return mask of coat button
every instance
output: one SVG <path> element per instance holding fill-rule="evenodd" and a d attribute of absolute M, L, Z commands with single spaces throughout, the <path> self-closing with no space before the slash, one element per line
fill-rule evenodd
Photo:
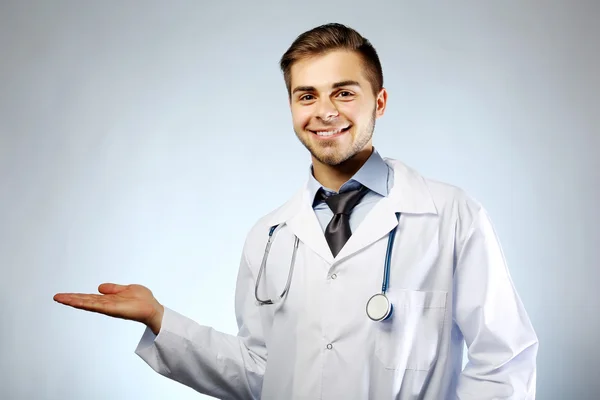
<path fill-rule="evenodd" d="M 333 347 L 331 343 L 329 344 L 327 344 L 327 349 L 331 350 Z"/>
<path fill-rule="evenodd" d="M 336 279 L 337 277 L 337 276 L 335 273 L 331 275 L 331 279 Z"/>

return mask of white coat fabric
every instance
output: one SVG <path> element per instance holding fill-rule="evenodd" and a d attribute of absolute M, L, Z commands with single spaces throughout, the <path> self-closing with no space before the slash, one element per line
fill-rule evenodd
<path fill-rule="evenodd" d="M 399 161 L 384 159 L 394 172 L 392 191 L 375 205 L 337 256 L 332 256 L 305 188 L 284 205 L 258 221 L 249 233 L 243 249 L 235 297 L 235 306 L 239 332 L 234 335 L 219 332 L 166 308 L 161 331 L 156 337 L 148 328 L 135 350 L 155 371 L 205 394 L 224 399 L 298 400 L 302 399 L 355 400 L 535 399 L 537 337 L 511 279 L 500 245 L 489 218 L 482 206 L 456 187 L 426 179 Z M 392 257 L 388 296 L 394 307 L 392 318 L 382 322 L 371 321 L 365 313 L 366 302 L 374 294 L 380 292 L 388 235 L 392 229 L 397 229 Z M 274 305 L 258 306 L 255 297 L 255 284 L 271 225 L 284 224 L 273 243 L 259 294 L 261 298 L 277 298 L 286 284 L 295 236 L 300 240 L 290 290 L 284 300 Z M 464 343 L 467 347 L 468 362 L 463 370 L 462 365 Z M 398 223 L 396 212 L 402 213 Z"/>

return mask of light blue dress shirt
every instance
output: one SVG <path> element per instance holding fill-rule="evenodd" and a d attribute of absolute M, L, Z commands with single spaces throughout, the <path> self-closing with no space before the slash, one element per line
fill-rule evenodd
<path fill-rule="evenodd" d="M 393 180 L 393 172 L 374 148 L 372 154 L 365 163 L 353 177 L 341 186 L 339 194 L 351 190 L 356 189 L 362 185 L 369 189 L 367 193 L 354 208 L 350 216 L 350 226 L 353 233 L 376 203 L 382 198 L 387 196 L 391 188 Z M 322 200 L 318 200 L 312 205 L 323 231 L 333 217 L 333 213 L 327 204 Z M 336 194 L 334 190 L 322 186 L 314 177 L 311 166 L 308 186 L 309 194 L 309 198 L 314 199 L 319 189 L 323 188 L 327 195 Z"/>

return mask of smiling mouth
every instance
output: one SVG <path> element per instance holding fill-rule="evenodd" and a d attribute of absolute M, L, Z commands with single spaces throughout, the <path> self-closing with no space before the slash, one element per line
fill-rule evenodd
<path fill-rule="evenodd" d="M 342 128 L 323 130 L 308 130 L 319 137 L 325 138 L 328 138 L 340 135 L 348 131 L 352 126 L 353 125 L 349 125 L 348 127 Z"/>

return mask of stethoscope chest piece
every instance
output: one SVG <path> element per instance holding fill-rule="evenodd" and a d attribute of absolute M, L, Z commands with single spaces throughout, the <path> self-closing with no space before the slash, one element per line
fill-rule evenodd
<path fill-rule="evenodd" d="M 366 307 L 366 311 L 369 318 L 374 321 L 382 321 L 388 319 L 391 315 L 393 311 L 393 306 L 387 297 L 384 293 L 379 293 L 372 296 L 367 303 Z"/>

